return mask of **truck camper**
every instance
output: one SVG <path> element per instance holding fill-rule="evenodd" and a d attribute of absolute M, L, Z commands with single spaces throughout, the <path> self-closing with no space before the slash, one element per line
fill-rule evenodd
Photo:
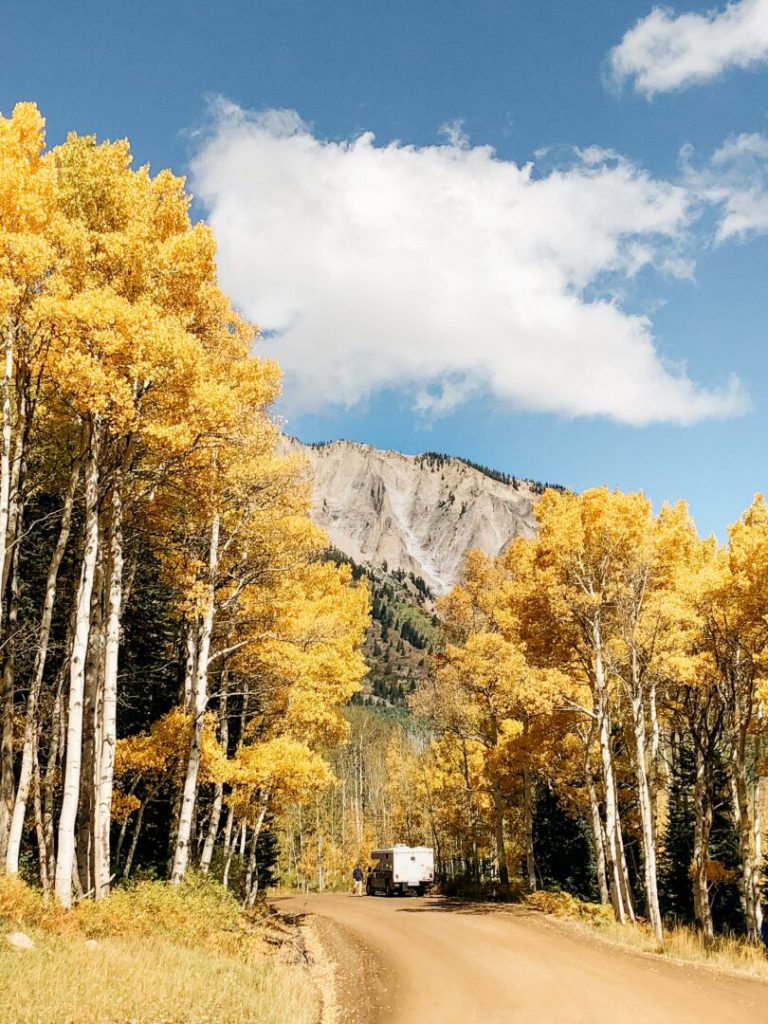
<path fill-rule="evenodd" d="M 366 886 L 367 895 L 383 894 L 388 896 L 413 894 L 424 895 L 431 887 L 434 881 L 434 856 L 432 848 L 422 847 L 410 847 L 404 844 L 398 844 L 392 847 L 375 850 L 370 855 L 375 864 L 369 871 Z"/>

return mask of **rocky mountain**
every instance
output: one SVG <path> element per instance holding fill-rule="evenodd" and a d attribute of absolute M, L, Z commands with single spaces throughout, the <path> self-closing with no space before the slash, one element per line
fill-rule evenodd
<path fill-rule="evenodd" d="M 423 580 L 434 594 L 446 593 L 458 578 L 466 551 L 476 547 L 493 556 L 502 552 L 514 538 L 531 536 L 535 530 L 534 505 L 545 486 L 536 482 L 510 477 L 437 452 L 411 456 L 344 440 L 309 446 L 286 436 L 285 449 L 306 455 L 313 481 L 313 518 L 327 533 L 333 545 L 357 563 L 385 567 Z"/>

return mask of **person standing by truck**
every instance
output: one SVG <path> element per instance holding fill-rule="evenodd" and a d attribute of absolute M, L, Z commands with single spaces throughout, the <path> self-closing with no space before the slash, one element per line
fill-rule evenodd
<path fill-rule="evenodd" d="M 358 863 L 353 870 L 352 875 L 354 886 L 353 894 L 357 896 L 363 896 L 363 873 L 360 865 Z"/>

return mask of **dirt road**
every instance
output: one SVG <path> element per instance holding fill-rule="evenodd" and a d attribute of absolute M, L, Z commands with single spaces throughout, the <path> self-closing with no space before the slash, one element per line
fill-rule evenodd
<path fill-rule="evenodd" d="M 310 914 L 326 949 L 337 962 L 342 1020 L 347 1024 L 597 1024 L 757 1024 L 768 1021 L 768 985 L 618 950 L 526 909 L 461 904 L 435 897 L 420 899 L 353 898 L 344 894 L 285 898 L 275 901 L 279 910 L 294 914 Z"/>

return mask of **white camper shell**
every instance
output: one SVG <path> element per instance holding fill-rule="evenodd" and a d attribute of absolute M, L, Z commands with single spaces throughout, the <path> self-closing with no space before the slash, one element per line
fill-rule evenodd
<path fill-rule="evenodd" d="M 366 887 L 367 895 L 379 893 L 391 896 L 396 894 L 405 895 L 409 893 L 422 895 L 432 886 L 434 879 L 434 856 L 432 848 L 422 847 L 412 847 L 399 843 L 393 847 L 372 851 L 371 857 L 376 866 L 369 869 Z"/>

